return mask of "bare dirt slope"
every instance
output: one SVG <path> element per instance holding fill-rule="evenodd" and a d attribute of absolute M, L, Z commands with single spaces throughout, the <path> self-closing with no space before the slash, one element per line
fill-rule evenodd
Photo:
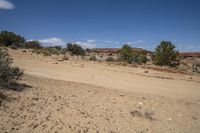
<path fill-rule="evenodd" d="M 13 50 L 10 52 L 13 57 L 16 64 L 20 67 L 25 69 L 25 73 L 33 75 L 41 76 L 61 80 L 78 82 L 101 86 L 110 87 L 114 89 L 126 90 L 132 92 L 144 92 L 161 95 L 173 97 L 188 98 L 192 98 L 200 100 L 200 76 L 191 76 L 180 74 L 176 74 L 164 72 L 160 72 L 151 70 L 148 70 L 148 73 L 145 73 L 146 70 L 140 68 L 136 68 L 123 66 L 109 65 L 104 63 L 100 63 L 81 61 L 73 61 L 59 62 L 57 65 L 55 59 L 50 58 L 46 57 L 46 58 L 17 51 Z"/>
<path fill-rule="evenodd" d="M 13 99 L 0 108 L 0 117 L 1 115 L 0 128 L 0 132 L 23 132 L 27 133 L 31 132 L 35 132 L 39 133 L 44 132 L 64 132 L 62 133 L 71 132 L 89 132 L 94 133 L 103 132 L 116 133 L 114 132 L 147 133 L 172 133 L 170 132 L 179 133 L 198 133 L 200 129 L 200 105 L 192 100 L 188 100 L 169 98 L 162 96 L 143 93 L 132 93 L 125 91 L 91 85 L 65 81 L 61 81 L 38 77 L 29 76 L 25 76 L 23 82 L 32 87 L 30 87 L 21 92 L 8 92 L 9 96 Z"/>
<path fill-rule="evenodd" d="M 11 50 L 9 51 L 14 59 L 15 64 L 25 69 L 26 74 L 21 82 L 29 86 L 20 92 L 12 91 L 6 92 L 10 100 L 3 103 L 0 107 L 0 132 L 88 132 L 113 132 L 160 133 L 181 133 L 186 132 L 198 133 L 200 129 L 200 78 L 197 76 L 192 76 L 160 72 L 149 70 L 147 74 L 144 69 L 121 66 L 110 65 L 102 63 L 87 62 L 79 61 L 68 61 L 55 64 L 55 60 L 50 57 L 42 57 L 18 50 Z"/>

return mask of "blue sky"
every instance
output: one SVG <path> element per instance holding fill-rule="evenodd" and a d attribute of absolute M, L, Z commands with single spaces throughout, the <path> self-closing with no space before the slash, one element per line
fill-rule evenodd
<path fill-rule="evenodd" d="M 121 47 L 125 42 L 135 47 L 139 47 L 151 50 L 162 40 L 168 40 L 174 43 L 180 51 L 200 51 L 200 0 L 0 0 L 0 30 L 5 30 L 12 31 L 24 36 L 28 40 L 36 39 L 41 41 L 43 43 L 49 43 L 59 45 L 64 45 L 68 42 L 76 42 L 85 47 Z"/>

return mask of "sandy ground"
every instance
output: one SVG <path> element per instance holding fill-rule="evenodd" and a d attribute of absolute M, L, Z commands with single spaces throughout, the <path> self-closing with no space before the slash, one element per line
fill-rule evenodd
<path fill-rule="evenodd" d="M 180 133 L 187 132 L 198 133 L 200 129 L 200 80 L 199 76 L 168 73 L 124 66 L 118 66 L 110 64 L 81 61 L 66 61 L 55 64 L 55 59 L 33 55 L 19 51 L 11 50 L 10 52 L 14 60 L 14 64 L 24 68 L 26 74 L 21 82 L 26 84 L 31 87 L 26 87 L 22 92 L 10 91 L 6 92 L 12 100 L 5 102 L 0 108 L 0 114 L 1 118 L 0 125 L 0 131 L 5 132 L 113 132 L 125 132 L 152 133 L 169 132 Z"/>

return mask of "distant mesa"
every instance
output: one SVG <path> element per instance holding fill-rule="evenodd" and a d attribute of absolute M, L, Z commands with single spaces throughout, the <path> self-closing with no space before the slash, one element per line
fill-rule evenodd
<path fill-rule="evenodd" d="M 90 50 L 93 52 L 102 53 L 119 53 L 120 52 L 120 48 L 94 48 Z M 141 52 L 147 54 L 147 53 L 151 53 L 151 51 L 148 51 L 144 49 L 140 48 L 132 48 L 132 51 L 137 52 Z"/>
<path fill-rule="evenodd" d="M 200 58 L 200 52 L 181 52 L 178 54 L 182 57 L 189 57 Z"/>

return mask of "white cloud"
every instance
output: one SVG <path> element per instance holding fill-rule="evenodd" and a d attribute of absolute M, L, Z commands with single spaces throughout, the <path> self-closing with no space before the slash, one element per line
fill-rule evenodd
<path fill-rule="evenodd" d="M 126 44 L 131 45 L 135 45 L 144 44 L 144 41 L 142 40 L 137 40 L 135 41 L 131 41 L 126 43 Z"/>
<path fill-rule="evenodd" d="M 133 42 L 128 42 L 125 44 L 132 45 L 133 45 Z"/>
<path fill-rule="evenodd" d="M 98 42 L 106 44 L 120 44 L 122 42 L 117 41 L 107 40 L 98 40 Z"/>
<path fill-rule="evenodd" d="M 190 45 L 185 45 L 179 44 L 178 46 L 177 44 L 177 48 L 179 51 L 188 52 L 193 52 L 200 51 L 200 46 Z"/>
<path fill-rule="evenodd" d="M 15 7 L 15 5 L 7 0 L 0 0 L 0 9 L 14 9 Z"/>
<path fill-rule="evenodd" d="M 108 43 L 113 43 L 113 41 L 108 41 L 110 40 L 104 42 Z"/>
<path fill-rule="evenodd" d="M 94 41 L 89 40 L 85 41 L 78 41 L 75 43 L 83 47 L 84 48 L 95 48 L 96 46 L 96 41 L 92 40 Z"/>
<path fill-rule="evenodd" d="M 138 40 L 134 41 L 135 44 L 144 43 L 144 41 L 142 40 Z"/>
<path fill-rule="evenodd" d="M 87 40 L 88 43 L 96 43 L 96 40 Z"/>
<path fill-rule="evenodd" d="M 39 42 L 44 46 L 65 46 L 66 44 L 67 43 L 63 40 L 59 38 L 55 37 L 51 38 L 39 40 Z"/>

